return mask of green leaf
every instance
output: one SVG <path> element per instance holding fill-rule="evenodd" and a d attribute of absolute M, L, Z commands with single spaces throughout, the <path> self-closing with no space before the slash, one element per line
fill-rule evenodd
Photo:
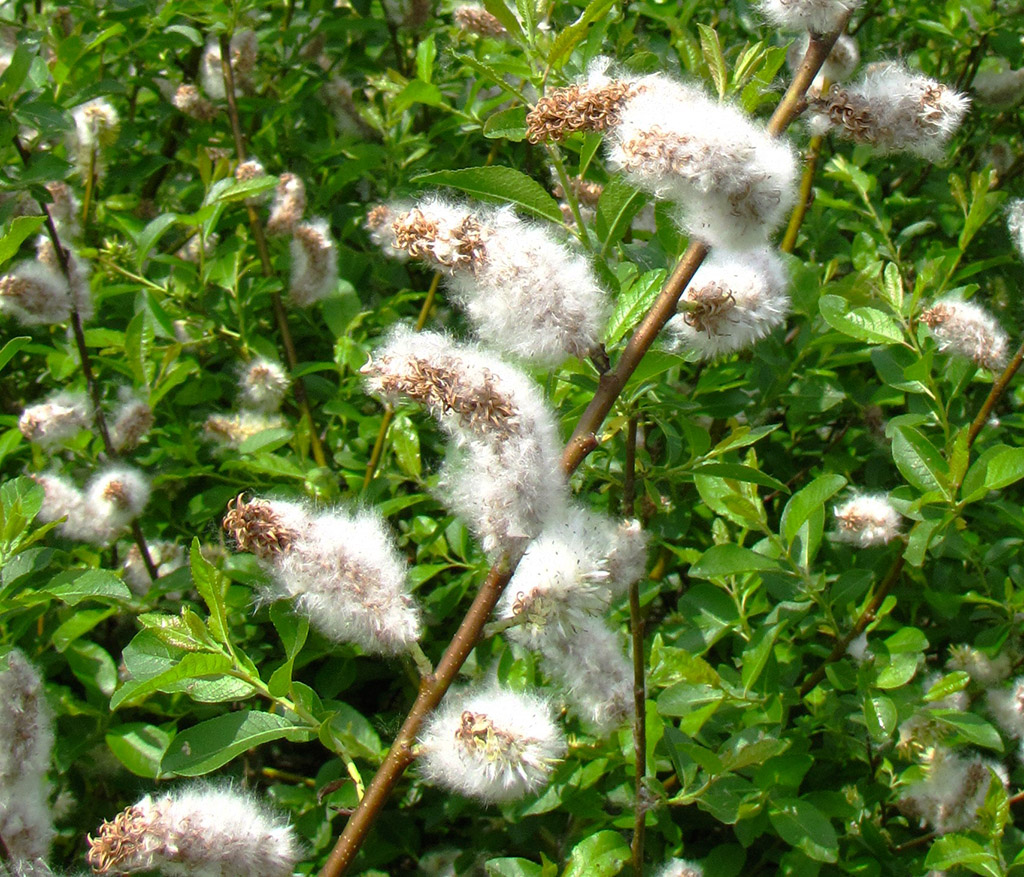
<path fill-rule="evenodd" d="M 937 490 L 948 496 L 948 468 L 939 451 L 929 439 L 913 427 L 901 425 L 892 429 L 892 453 L 895 464 L 908 483 L 922 492 Z"/>
<path fill-rule="evenodd" d="M 44 218 L 40 216 L 20 216 L 12 219 L 6 230 L 0 238 L 0 265 L 16 255 L 22 243 L 29 237 L 38 231 L 43 224 Z"/>
<path fill-rule="evenodd" d="M 602 252 L 607 253 L 611 246 L 619 242 L 630 228 L 633 220 L 643 207 L 647 200 L 647 196 L 627 183 L 620 176 L 616 176 L 604 187 L 598 202 L 595 223 L 596 232 L 602 243 Z"/>
<path fill-rule="evenodd" d="M 285 738 L 295 741 L 309 740 L 311 732 L 276 714 L 247 710 L 241 710 L 201 722 L 175 736 L 162 761 L 161 771 L 182 776 L 199 776 L 215 770 L 249 749 L 273 740 Z"/>
<path fill-rule="evenodd" d="M 702 23 L 698 23 L 702 52 L 709 69 L 720 100 L 724 99 L 728 82 L 728 73 L 719 37 L 714 29 Z"/>
<path fill-rule="evenodd" d="M 587 29 L 591 23 L 608 15 L 615 6 L 615 0 L 591 0 L 576 21 L 561 30 L 555 39 L 547 59 L 548 64 L 551 68 L 556 70 L 561 68 L 570 56 L 574 48 L 586 37 Z"/>
<path fill-rule="evenodd" d="M 561 224 L 563 217 L 557 202 L 539 183 L 521 172 L 508 167 L 490 166 L 441 171 L 419 175 L 413 180 L 422 186 L 449 186 L 484 200 L 511 204 L 533 216 Z"/>
<path fill-rule="evenodd" d="M 230 640 L 227 622 L 226 597 L 229 583 L 226 577 L 215 568 L 203 557 L 198 538 L 193 538 L 190 550 L 190 559 L 192 578 L 195 586 L 210 612 L 209 627 L 213 635 L 220 642 L 230 646 Z"/>
<path fill-rule="evenodd" d="M 513 38 L 520 42 L 525 42 L 525 35 L 519 20 L 506 4 L 503 0 L 483 0 L 483 4 L 485 9 L 497 18 Z"/>
<path fill-rule="evenodd" d="M 8 340 L 0 350 L 0 373 L 18 352 L 31 343 L 31 337 L 27 336 L 16 336 Z"/>
<path fill-rule="evenodd" d="M 411 476 L 418 479 L 422 473 L 422 463 L 421 459 L 419 434 L 415 424 L 407 415 L 399 414 L 394 419 L 390 434 L 391 439 L 397 461 L 402 471 Z"/>
<path fill-rule="evenodd" d="M 148 223 L 136 239 L 136 267 L 141 269 L 150 252 L 164 232 L 179 219 L 177 214 L 169 213 L 160 215 Z"/>
<path fill-rule="evenodd" d="M 127 601 L 131 599 L 131 592 L 118 576 L 107 570 L 96 569 L 83 572 L 70 571 L 55 577 L 54 581 L 60 581 L 57 585 L 52 584 L 45 588 L 44 592 L 72 606 L 88 599 L 99 599 L 119 601 Z M 63 579 L 68 576 L 72 577 L 70 581 L 64 582 Z"/>
<path fill-rule="evenodd" d="M 524 107 L 512 107 L 492 114 L 485 122 L 483 128 L 483 133 L 486 138 L 493 139 L 504 139 L 514 142 L 522 142 L 526 136 L 526 112 Z"/>
<path fill-rule="evenodd" d="M 867 307 L 859 307 L 848 311 L 848 302 L 844 298 L 834 295 L 823 295 L 819 301 L 820 312 L 830 326 L 840 332 L 855 339 L 876 344 L 891 344 L 903 342 L 903 331 L 893 318 L 878 309 Z"/>
<path fill-rule="evenodd" d="M 834 863 L 838 860 L 838 840 L 832 824 L 815 806 L 805 799 L 791 798 L 784 798 L 773 801 L 768 813 L 770 821 L 783 840 L 803 852 L 816 861 Z"/>
<path fill-rule="evenodd" d="M 416 50 L 416 63 L 417 77 L 424 82 L 430 83 L 432 80 L 433 71 L 437 53 L 436 43 L 433 34 L 419 40 Z"/>
<path fill-rule="evenodd" d="M 172 735 L 160 727 L 140 722 L 133 722 L 114 727 L 106 734 L 105 739 L 108 747 L 114 755 L 131 773 L 144 778 L 155 779 L 161 776 L 161 762 L 171 741 Z"/>
<path fill-rule="evenodd" d="M 542 877 L 543 871 L 542 866 L 526 859 L 525 858 L 497 858 L 488 860 L 485 864 L 485 872 L 488 877 Z"/>
<path fill-rule="evenodd" d="M 784 483 L 761 471 L 741 464 L 712 462 L 701 465 L 693 469 L 693 474 L 701 476 L 716 476 L 737 481 L 756 484 L 785 493 L 790 493 L 789 489 Z"/>
<path fill-rule="evenodd" d="M 373 762 L 379 762 L 383 754 L 383 745 L 378 734 L 369 721 L 359 712 L 345 703 L 335 704 L 336 712 L 321 730 L 321 736 L 329 735 L 332 749 L 336 751 L 344 751 L 355 757 L 364 758 Z"/>
<path fill-rule="evenodd" d="M 586 838 L 574 847 L 570 855 L 562 877 L 611 877 L 620 873 L 623 866 L 630 858 L 630 848 L 624 838 L 617 832 L 605 830 L 596 833 Z"/>
<path fill-rule="evenodd" d="M 927 703 L 943 699 L 966 689 L 970 682 L 970 675 L 964 671 L 954 671 L 937 680 L 927 691 L 924 698 Z"/>
<path fill-rule="evenodd" d="M 156 613 L 145 613 L 137 617 L 138 621 L 146 628 L 150 630 L 162 641 L 174 648 L 190 651 L 219 651 L 219 647 L 210 635 L 203 620 L 189 608 L 183 607 L 179 616 Z"/>
<path fill-rule="evenodd" d="M 1017 447 L 1004 449 L 990 459 L 986 468 L 984 484 L 987 489 L 1000 489 L 1015 483 L 1024 477 L 1024 448 Z"/>
<path fill-rule="evenodd" d="M 898 711 L 890 698 L 880 695 L 865 699 L 863 708 L 866 727 L 874 740 L 880 743 L 888 741 L 896 729 L 898 722 Z"/>
<path fill-rule="evenodd" d="M 0 76 L 0 101 L 8 101 L 21 87 L 29 73 L 34 54 L 25 44 L 18 44 L 9 59 L 7 67 Z"/>
<path fill-rule="evenodd" d="M 114 710 L 122 706 L 132 706 L 142 702 L 151 694 L 159 691 L 178 690 L 182 687 L 176 683 L 211 676 L 222 676 L 233 670 L 233 663 L 227 655 L 219 653 L 191 652 L 183 656 L 180 661 L 161 673 L 145 679 L 132 679 L 124 683 L 114 694 L 110 702 L 110 709 Z"/>
<path fill-rule="evenodd" d="M 785 506 L 781 521 L 781 531 L 788 544 L 792 544 L 798 532 L 814 511 L 823 508 L 826 502 L 846 485 L 847 481 L 843 476 L 836 474 L 820 476 L 792 496 Z"/>
<path fill-rule="evenodd" d="M 644 273 L 637 278 L 628 289 L 619 296 L 605 331 L 605 344 L 610 347 L 614 345 L 626 335 L 641 319 L 657 298 L 667 274 L 664 269 L 656 269 Z"/>
<path fill-rule="evenodd" d="M 419 79 L 412 79 L 392 101 L 392 110 L 396 113 L 400 113 L 417 104 L 439 107 L 446 106 L 441 90 L 435 85 Z"/>
<path fill-rule="evenodd" d="M 1001 753 L 1004 751 L 1002 740 L 996 728 L 979 716 L 973 713 L 967 713 L 952 709 L 945 709 L 937 710 L 933 709 L 929 712 L 939 722 L 954 730 L 969 743 Z"/>
<path fill-rule="evenodd" d="M 924 867 L 943 871 L 959 866 L 965 867 L 974 873 L 994 877 L 1002 877 L 1006 874 L 995 855 L 975 841 L 962 835 L 951 834 L 937 838 L 932 845 L 924 862 Z"/>
<path fill-rule="evenodd" d="M 750 644 L 744 649 L 742 657 L 741 681 L 743 686 L 744 693 L 748 692 L 760 676 L 768 661 L 782 625 L 761 626 L 752 638 Z"/>
<path fill-rule="evenodd" d="M 154 320 L 147 308 L 138 312 L 129 323 L 125 336 L 125 353 L 137 384 L 148 386 L 152 383 L 156 365 L 151 358 L 151 353 L 155 332 Z"/>
<path fill-rule="evenodd" d="M 692 565 L 689 570 L 689 576 L 699 578 L 715 578 L 757 571 L 776 570 L 779 566 L 778 561 L 755 552 L 749 549 L 733 543 L 712 546 L 704 553 L 698 562 Z"/>
<path fill-rule="evenodd" d="M 254 454 L 260 451 L 269 453 L 285 445 L 294 438 L 294 431 L 286 427 L 272 427 L 258 431 L 241 442 L 238 447 L 238 452 L 242 454 Z"/>

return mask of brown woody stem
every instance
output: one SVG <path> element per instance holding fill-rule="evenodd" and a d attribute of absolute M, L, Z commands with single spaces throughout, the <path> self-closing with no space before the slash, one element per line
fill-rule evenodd
<path fill-rule="evenodd" d="M 332 851 L 318 877 L 340 877 L 350 866 L 391 791 L 413 759 L 412 746 L 423 720 L 439 703 L 480 636 L 488 617 L 515 569 L 516 559 L 510 563 L 503 561 L 492 568 L 433 676 L 423 681 L 419 694 L 388 754 Z M 674 314 L 679 300 L 687 284 L 708 253 L 708 246 L 698 241 L 692 241 L 653 305 L 634 332 L 615 367 L 601 376 L 597 391 L 581 418 L 563 453 L 563 469 L 572 473 L 598 444 L 597 432 L 627 382 L 654 341 L 659 331 Z M 835 33 L 827 37 L 811 36 L 809 47 L 792 83 L 768 123 L 769 134 L 779 136 L 803 109 L 806 92 L 846 24 L 845 18 Z"/>
<path fill-rule="evenodd" d="M 781 252 L 792 253 L 796 243 L 800 229 L 812 202 L 814 177 L 823 142 L 823 137 L 819 135 L 811 138 L 808 147 L 805 166 L 802 178 L 797 202 L 791 215 L 789 223 L 780 246 Z"/>
<path fill-rule="evenodd" d="M 984 403 L 969 428 L 967 439 L 967 445 L 968 451 L 985 425 L 988 421 L 995 406 L 1004 393 L 1016 373 L 1024 362 L 1024 343 L 1023 341 L 1008 365 L 994 383 Z"/>
<path fill-rule="evenodd" d="M 219 39 L 222 72 L 224 80 L 228 111 L 238 162 L 245 162 L 247 153 L 235 96 L 234 79 L 231 63 L 230 38 L 223 33 Z M 303 380 L 297 377 L 293 382 L 293 393 L 302 418 L 308 429 L 313 457 L 318 466 L 325 467 L 327 463 L 322 443 L 316 429 Z M 271 294 L 273 311 L 281 338 L 289 371 L 293 372 L 297 369 L 298 360 L 285 309 L 279 291 Z M 246 207 L 251 232 L 259 253 L 262 275 L 267 278 L 274 276 L 263 226 L 255 207 L 250 204 Z"/>

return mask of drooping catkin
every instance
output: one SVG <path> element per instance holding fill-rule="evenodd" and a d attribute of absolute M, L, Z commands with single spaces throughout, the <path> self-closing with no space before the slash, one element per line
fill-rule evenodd
<path fill-rule="evenodd" d="M 42 402 L 25 408 L 18 422 L 19 429 L 26 439 L 46 449 L 52 449 L 78 434 L 82 430 L 88 428 L 91 422 L 91 412 L 89 400 L 85 393 L 80 391 L 61 391 L 51 396 Z"/>
<path fill-rule="evenodd" d="M 393 403 L 404 397 L 424 405 L 453 439 L 452 453 L 442 473 L 439 494 L 443 501 L 467 521 L 488 553 L 515 551 L 539 533 L 546 518 L 563 508 L 569 496 L 560 465 L 560 443 L 554 418 L 537 387 L 522 372 L 472 344 L 458 343 L 439 333 L 417 333 L 401 329 L 392 334 L 363 368 L 369 391 Z"/>
<path fill-rule="evenodd" d="M 981 366 L 994 371 L 1001 367 L 1006 360 L 1009 338 L 992 315 L 977 303 L 946 296 L 921 313 L 921 322 L 928 326 L 940 350 L 969 358 Z"/>
<path fill-rule="evenodd" d="M 928 160 L 937 161 L 967 113 L 970 99 L 945 85 L 896 63 L 872 64 L 857 82 L 848 86 L 833 85 L 828 93 L 811 100 L 809 123 L 812 133 L 819 134 L 831 131 L 844 138 L 871 145 L 880 153 L 907 152 Z"/>
<path fill-rule="evenodd" d="M 119 393 L 119 402 L 112 414 L 110 430 L 111 441 L 118 452 L 135 448 L 148 433 L 154 422 L 154 414 L 148 403 L 129 388 L 123 388 Z"/>
<path fill-rule="evenodd" d="M 101 826 L 95 837 L 89 836 L 88 862 L 96 874 L 127 874 L 151 871 L 174 877 L 288 877 L 301 856 L 301 848 L 289 824 L 255 797 L 227 787 L 218 788 L 209 784 L 198 784 L 153 797 L 148 795 Z"/>
<path fill-rule="evenodd" d="M 301 222 L 307 203 L 304 183 L 296 174 L 284 173 L 279 176 L 266 227 L 267 233 L 272 235 L 293 233 L 297 225 Z"/>
<path fill-rule="evenodd" d="M 148 502 L 150 491 L 148 479 L 137 469 L 121 464 L 108 465 L 96 473 L 82 492 L 71 481 L 56 473 L 42 473 L 32 477 L 44 489 L 44 497 L 39 517 L 42 522 L 62 520 L 56 531 L 65 538 L 106 546 L 125 531 L 132 521 L 140 515 Z"/>
<path fill-rule="evenodd" d="M 969 830 L 977 823 L 979 809 L 983 806 L 994 773 L 997 781 L 1007 786 L 1008 776 L 1003 765 L 975 756 L 965 757 L 943 747 L 936 747 L 927 754 L 924 779 L 910 785 L 899 801 L 900 809 L 908 816 L 919 820 L 922 825 L 928 825 L 940 834 Z"/>
<path fill-rule="evenodd" d="M 338 258 L 337 247 L 332 237 L 326 220 L 315 218 L 307 222 L 297 224 L 293 229 L 290 250 L 292 258 L 289 291 L 292 302 L 300 307 L 307 307 L 331 295 L 337 289 L 338 275 Z"/>
<path fill-rule="evenodd" d="M 656 197 L 678 202 L 681 212 L 679 222 L 684 231 L 714 246 L 743 248 L 765 240 L 786 215 L 795 198 L 797 167 L 794 151 L 786 142 L 770 137 L 766 129 L 734 107 L 711 100 L 702 91 L 659 73 L 641 78 L 608 76 L 608 59 L 600 59 L 593 64 L 584 83 L 549 92 L 527 117 L 528 137 L 535 141 L 560 139 L 578 130 L 605 130 L 610 167 L 623 172 L 630 183 Z"/>
<path fill-rule="evenodd" d="M 565 754 L 567 748 L 563 734 L 551 717 L 550 706 L 539 697 L 492 685 L 448 692 L 438 709 L 427 719 L 419 736 L 418 763 L 420 774 L 426 781 L 466 796 L 492 803 L 516 800 L 538 790 L 546 784 L 555 765 Z"/>
<path fill-rule="evenodd" d="M 270 598 L 293 597 L 297 611 L 309 618 L 311 624 L 333 641 L 356 643 L 368 653 L 397 654 L 419 638 L 422 628 L 419 611 L 408 589 L 406 566 L 381 518 L 369 512 L 348 513 L 338 509 L 314 513 L 297 503 L 259 499 L 244 501 L 240 497 L 231 503 L 223 525 L 235 540 L 240 550 L 254 552 L 274 579 Z"/>
<path fill-rule="evenodd" d="M 759 248 L 743 251 L 715 250 L 704 262 L 688 285 L 678 305 L 679 314 L 666 324 L 666 336 L 670 348 L 681 352 L 695 351 L 703 358 L 713 358 L 751 346 L 783 323 L 789 311 L 788 278 L 785 268 L 773 251 Z"/>
<path fill-rule="evenodd" d="M 0 277 L 0 313 L 6 313 L 25 325 L 53 324 L 67 321 L 70 317 L 72 302 L 69 286 L 66 280 L 58 270 L 39 262 L 22 262 L 16 266 L 12 272 Z"/>
<path fill-rule="evenodd" d="M 47 776 L 54 739 L 51 712 L 46 701 L 42 679 L 38 671 L 19 650 L 15 649 L 0 657 L 0 737 L 0 835 L 14 860 L 30 860 L 48 857 L 54 832 L 53 820 L 47 801 L 49 790 Z"/>
<path fill-rule="evenodd" d="M 103 151 L 117 140 L 120 124 L 119 115 L 106 98 L 95 98 L 75 108 L 72 112 L 74 127 L 69 134 L 69 151 L 81 176 L 86 177 L 92 172 L 97 177 L 102 177 L 105 166 Z"/>
<path fill-rule="evenodd" d="M 597 345 L 607 310 L 607 298 L 585 256 L 553 237 L 553 228 L 520 219 L 512 210 L 462 205 L 432 195 L 406 211 L 390 208 L 390 229 L 386 232 L 376 230 L 386 217 L 367 217 L 378 239 L 416 259 L 426 261 L 446 274 L 453 298 L 464 309 L 480 339 L 498 350 L 538 365 L 552 367 L 561 364 L 568 355 L 583 359 Z"/>

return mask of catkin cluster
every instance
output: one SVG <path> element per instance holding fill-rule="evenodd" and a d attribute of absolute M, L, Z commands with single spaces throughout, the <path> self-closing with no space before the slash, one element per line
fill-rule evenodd
<path fill-rule="evenodd" d="M 203 426 L 205 436 L 224 449 L 235 450 L 248 439 L 268 429 L 284 426 L 284 420 L 278 411 L 291 382 L 280 363 L 258 356 L 239 367 L 237 381 L 237 406 L 231 413 L 209 415 Z"/>

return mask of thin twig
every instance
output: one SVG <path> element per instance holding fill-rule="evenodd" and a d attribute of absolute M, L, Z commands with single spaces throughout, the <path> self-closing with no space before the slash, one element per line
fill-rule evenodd
<path fill-rule="evenodd" d="M 387 404 L 382 421 L 366 469 L 362 486 L 362 492 L 366 491 L 372 481 L 382 455 L 387 433 L 394 415 L 393 408 Z M 441 277 L 440 272 L 435 272 L 415 325 L 413 330 L 420 333 L 425 325 L 434 302 Z"/>
<path fill-rule="evenodd" d="M 799 690 L 799 694 L 801 698 L 808 694 L 825 676 L 827 666 L 842 658 L 852 641 L 863 632 L 866 627 L 875 617 L 878 610 L 894 585 L 898 582 L 905 562 L 902 552 L 896 559 L 884 579 L 850 631 L 838 640 L 832 651 L 821 665 L 804 681 Z"/>
<path fill-rule="evenodd" d="M 822 135 L 813 136 L 808 145 L 805 168 L 802 178 L 797 202 L 791 215 L 789 223 L 780 246 L 781 252 L 792 253 L 796 243 L 800 229 L 813 200 L 813 185 L 817 166 L 824 140 Z M 827 92 L 828 85 L 827 80 L 823 85 L 822 90 L 823 94 Z"/>
<path fill-rule="evenodd" d="M 100 387 L 96 380 L 84 334 L 84 330 L 75 295 L 71 293 L 71 327 L 92 406 L 93 420 L 107 456 L 111 460 L 116 460 L 120 456 L 111 439 L 102 405 Z M 44 217 L 44 223 L 62 273 L 70 289 L 72 281 L 69 259 L 47 205 L 40 204 Z M 133 521 L 133 537 L 152 582 L 157 580 L 158 572 L 150 554 L 147 543 L 137 521 Z M 24 165 L 28 167 L 31 161 L 31 155 L 15 134 L 13 143 Z"/>
<path fill-rule="evenodd" d="M 235 97 L 234 80 L 231 58 L 230 40 L 227 34 L 221 34 L 219 41 L 222 73 L 224 80 L 228 111 L 238 162 L 246 161 L 246 148 Z M 302 418 L 306 423 L 310 437 L 312 455 L 318 466 L 326 467 L 327 463 L 325 453 L 313 419 L 304 382 L 301 377 L 293 380 L 293 392 Z M 289 369 L 293 374 L 297 368 L 298 360 L 285 309 L 279 293 L 275 290 L 271 295 L 273 309 Z M 259 254 L 263 277 L 273 277 L 273 271 L 267 242 L 262 223 L 254 206 L 246 204 L 250 228 Z"/>
<path fill-rule="evenodd" d="M 432 709 L 439 703 L 478 639 L 490 614 L 514 571 L 519 558 L 510 561 L 504 560 L 491 569 L 433 676 L 423 681 L 419 694 L 387 756 L 335 845 L 318 877 L 340 877 L 351 864 L 394 786 L 413 759 L 412 746 L 421 724 Z M 673 316 L 682 293 L 708 252 L 708 246 L 694 240 L 686 251 L 654 304 L 634 332 L 614 369 L 601 375 L 597 392 L 581 418 L 563 453 L 563 469 L 571 474 L 597 445 L 597 430 L 664 324 Z M 807 90 L 846 24 L 845 17 L 836 33 L 826 37 L 811 36 L 808 50 L 790 86 L 769 122 L 768 131 L 773 137 L 781 134 L 803 109 Z"/>
<path fill-rule="evenodd" d="M 644 877 L 644 851 L 647 805 L 647 795 L 644 782 L 646 773 L 646 705 L 644 635 L 644 622 L 641 615 L 640 596 L 640 579 L 629 584 L 630 627 L 632 644 L 634 713 L 633 732 L 635 765 L 634 778 L 634 827 L 631 848 L 634 877 Z M 635 515 L 636 470 L 636 453 L 638 418 L 634 413 L 628 420 L 626 433 L 622 511 L 624 516 L 631 517 Z"/>
<path fill-rule="evenodd" d="M 1016 373 L 1024 362 L 1024 341 L 1016 352 L 1016 353 L 997 380 L 993 383 L 992 387 L 984 403 L 969 428 L 967 439 L 967 448 L 970 449 L 980 432 L 988 421 L 995 406 L 1004 393 Z"/>

